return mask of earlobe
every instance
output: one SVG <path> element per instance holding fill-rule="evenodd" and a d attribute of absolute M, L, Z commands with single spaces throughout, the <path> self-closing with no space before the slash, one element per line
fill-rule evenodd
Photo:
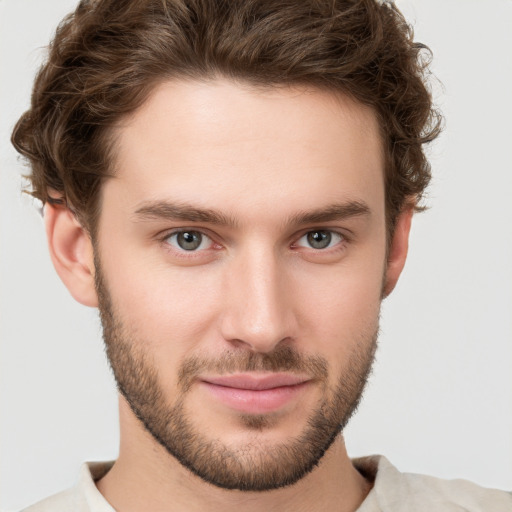
<path fill-rule="evenodd" d="M 383 297 L 387 297 L 392 292 L 396 285 L 403 269 L 407 258 L 409 236 L 414 208 L 410 207 L 402 211 L 398 217 L 393 235 L 390 244 L 387 263 L 387 269 L 385 281 L 383 289 Z"/>
<path fill-rule="evenodd" d="M 94 256 L 92 243 L 89 234 L 78 221 L 73 213 L 65 206 L 46 203 L 44 214 L 47 238 L 51 258 L 58 275 L 73 297 L 82 304 L 92 307 L 97 307 L 98 302 L 95 288 L 94 275 Z"/>

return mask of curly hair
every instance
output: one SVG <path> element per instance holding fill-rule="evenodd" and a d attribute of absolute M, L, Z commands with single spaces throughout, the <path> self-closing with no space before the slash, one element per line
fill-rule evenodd
<path fill-rule="evenodd" d="M 428 80 L 431 53 L 425 45 L 413 41 L 413 31 L 393 3 L 373 0 L 82 0 L 76 9 L 62 21 L 50 46 L 47 60 L 38 72 L 33 89 L 30 109 L 21 116 L 13 131 L 12 144 L 31 164 L 31 193 L 43 202 L 61 201 L 69 205 L 93 236 L 99 213 L 101 184 L 111 171 L 113 155 L 112 129 L 119 120 L 142 105 L 158 82 L 177 78 L 206 79 L 221 76 L 265 87 L 302 84 L 340 92 L 372 108 L 378 117 L 385 153 L 386 217 L 390 233 L 399 212 L 407 205 L 422 209 L 421 200 L 431 177 L 430 168 L 423 146 L 439 135 L 442 117 L 433 106 Z"/>

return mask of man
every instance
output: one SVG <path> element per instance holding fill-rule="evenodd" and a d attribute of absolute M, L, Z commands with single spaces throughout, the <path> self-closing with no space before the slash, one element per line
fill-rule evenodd
<path fill-rule="evenodd" d="M 350 462 L 340 434 L 359 401 L 375 353 L 380 301 L 393 290 L 405 262 L 411 217 L 430 178 L 422 146 L 436 136 L 439 124 L 423 82 L 418 46 L 413 44 L 399 14 L 391 7 L 365 2 L 343 4 L 258 2 L 229 3 L 85 2 L 58 32 L 49 61 L 36 82 L 31 110 L 21 118 L 13 137 L 16 147 L 32 162 L 34 195 L 43 201 L 51 257 L 63 282 L 79 302 L 100 308 L 108 356 L 120 390 L 121 448 L 117 463 L 84 468 L 79 487 L 38 506 L 34 510 L 111 510 L 153 509 L 176 510 L 229 508 L 266 509 L 400 510 L 462 506 L 470 509 L 503 510 L 511 504 L 509 495 L 472 486 L 399 475 L 383 458 Z"/>

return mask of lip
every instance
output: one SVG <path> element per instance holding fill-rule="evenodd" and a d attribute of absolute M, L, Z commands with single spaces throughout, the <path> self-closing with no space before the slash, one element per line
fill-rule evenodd
<path fill-rule="evenodd" d="M 222 403 L 232 409 L 249 414 L 264 414 L 277 411 L 300 396 L 311 381 L 307 376 L 283 373 L 263 374 L 248 373 L 222 376 L 203 377 L 200 382 L 209 394 Z"/>
<path fill-rule="evenodd" d="M 309 377 L 294 374 L 280 373 L 265 374 L 249 373 L 243 374 L 235 374 L 222 376 L 208 377 L 202 378 L 203 381 L 214 385 L 247 390 L 253 390 L 258 391 L 271 389 L 286 386 L 292 386 L 300 384 L 309 380 Z"/>

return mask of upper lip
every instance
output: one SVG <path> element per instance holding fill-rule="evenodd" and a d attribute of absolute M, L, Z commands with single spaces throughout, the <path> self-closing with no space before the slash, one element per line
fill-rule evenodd
<path fill-rule="evenodd" d="M 250 390 L 266 390 L 286 386 L 291 386 L 301 384 L 311 379 L 303 375 L 284 373 L 261 374 L 253 373 L 246 373 L 244 374 L 235 374 L 219 376 L 203 377 L 201 380 L 207 383 L 226 387 Z"/>

